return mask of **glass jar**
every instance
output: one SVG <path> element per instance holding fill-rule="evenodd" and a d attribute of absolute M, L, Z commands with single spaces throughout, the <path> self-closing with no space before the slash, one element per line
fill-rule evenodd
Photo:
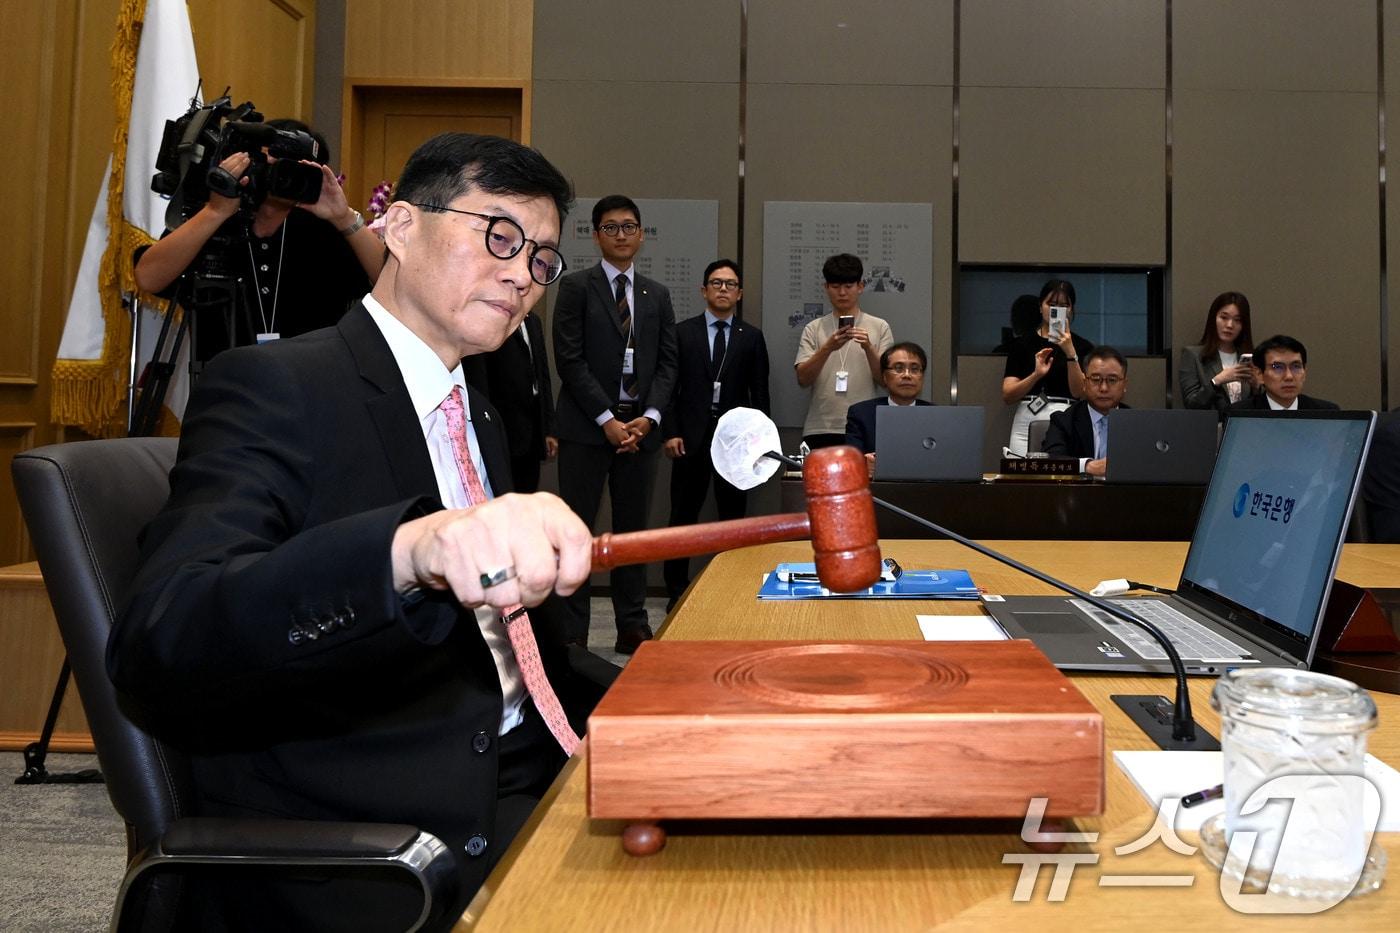
<path fill-rule="evenodd" d="M 1290 668 L 1234 670 L 1219 679 L 1212 694 L 1212 706 L 1221 713 L 1221 739 L 1224 758 L 1225 840 L 1242 830 L 1257 833 L 1244 873 L 1273 876 L 1268 888 L 1309 895 L 1355 884 L 1366 861 L 1371 830 L 1363 816 L 1366 785 L 1362 779 L 1368 734 L 1378 723 L 1375 703 L 1364 690 L 1344 679 Z M 1267 783 L 1263 796 L 1253 801 L 1249 798 Z"/>

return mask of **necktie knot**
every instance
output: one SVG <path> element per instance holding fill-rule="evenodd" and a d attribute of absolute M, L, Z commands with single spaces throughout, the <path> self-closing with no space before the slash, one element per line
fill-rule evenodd
<path fill-rule="evenodd" d="M 442 411 L 450 415 L 454 414 L 461 415 L 464 411 L 464 406 L 460 386 L 454 385 L 451 391 L 438 407 Z"/>

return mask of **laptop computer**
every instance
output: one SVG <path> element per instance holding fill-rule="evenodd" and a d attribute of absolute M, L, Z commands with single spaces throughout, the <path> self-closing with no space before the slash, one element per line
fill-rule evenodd
<path fill-rule="evenodd" d="M 1190 673 L 1213 674 L 1248 665 L 1307 667 L 1311 663 L 1376 417 L 1373 412 L 1262 413 L 1236 414 L 1229 419 L 1175 595 L 1111 600 L 1166 629 Z M 1008 597 L 984 602 L 988 611 L 1013 638 L 1030 638 L 1060 669 L 1171 672 L 1163 651 L 1143 630 L 1071 597 Z M 1172 609 L 1177 617 L 1165 624 L 1159 616 Z M 1103 577 L 1115 577 L 1114 567 L 1103 567 Z"/>
<path fill-rule="evenodd" d="M 884 406 L 876 408 L 876 478 L 880 480 L 946 481 L 978 481 L 982 478 L 981 457 L 985 412 L 980 406 Z"/>
<path fill-rule="evenodd" d="M 1209 482 L 1215 460 L 1219 430 L 1217 413 L 1213 410 L 1120 409 L 1109 413 L 1106 483 L 1125 483 L 1203 485 Z"/>

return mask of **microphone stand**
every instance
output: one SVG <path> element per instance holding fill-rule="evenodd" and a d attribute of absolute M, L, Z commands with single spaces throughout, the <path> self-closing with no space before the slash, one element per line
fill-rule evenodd
<path fill-rule="evenodd" d="M 929 529 L 975 551 L 1084 601 L 1117 618 L 1142 628 L 1158 642 L 1166 653 L 1176 679 L 1176 692 L 1169 721 L 1165 725 L 1144 700 L 1156 698 L 1121 695 L 1112 698 L 1161 748 L 1177 750 L 1215 750 L 1220 746 L 1207 732 L 1198 737 L 1191 708 L 1185 668 L 1175 647 L 1162 631 L 1153 624 L 1106 600 L 1092 595 L 940 525 L 872 495 L 874 503 L 897 515 Z M 778 452 L 766 452 L 764 456 L 800 469 L 800 463 Z M 1163 725 L 1171 726 L 1169 735 Z"/>

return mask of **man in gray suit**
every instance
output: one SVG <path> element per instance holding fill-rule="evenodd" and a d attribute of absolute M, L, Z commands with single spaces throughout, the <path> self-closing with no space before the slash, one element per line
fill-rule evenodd
<path fill-rule="evenodd" d="M 614 194 L 599 200 L 592 210 L 593 237 L 603 257 L 599 264 L 561 279 L 553 316 L 554 356 L 562 387 L 556 408 L 559 442 L 559 481 L 561 498 L 590 526 L 596 517 L 605 480 L 609 485 L 614 533 L 645 528 L 659 444 L 661 412 L 669 405 L 676 378 L 677 360 L 674 312 L 666 286 L 638 274 L 632 263 L 644 240 L 639 209 L 630 198 Z M 610 580 L 618 632 L 615 650 L 628 654 L 652 636 L 645 607 L 645 566 L 612 569 Z M 587 644 L 590 589 L 585 585 L 568 599 L 568 639 L 580 645 Z"/>

